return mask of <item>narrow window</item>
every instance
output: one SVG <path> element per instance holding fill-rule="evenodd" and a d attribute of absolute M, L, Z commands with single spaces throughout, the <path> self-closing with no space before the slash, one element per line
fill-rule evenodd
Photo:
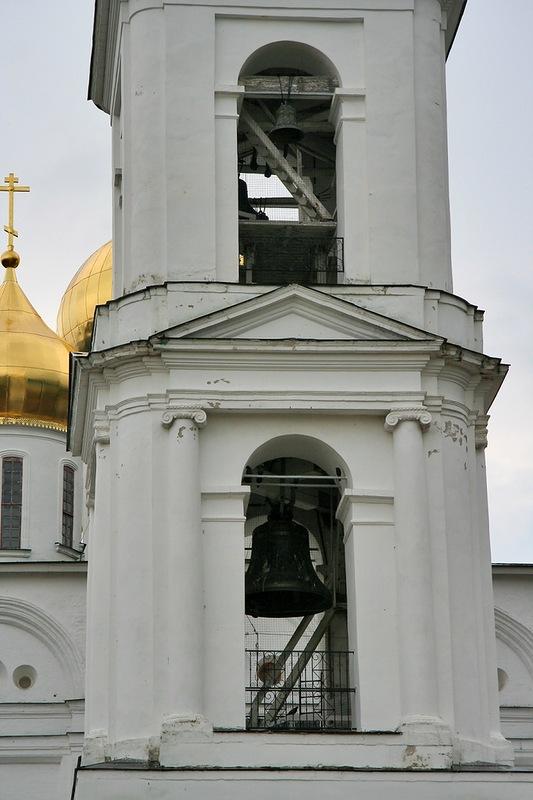
<path fill-rule="evenodd" d="M 1 507 L 0 549 L 19 549 L 21 542 L 22 496 L 23 458 L 11 456 L 2 458 L 2 484 Z"/>
<path fill-rule="evenodd" d="M 68 547 L 73 547 L 73 532 L 74 510 L 74 469 L 68 465 L 64 465 L 63 472 L 63 490 L 62 513 L 62 544 Z"/>

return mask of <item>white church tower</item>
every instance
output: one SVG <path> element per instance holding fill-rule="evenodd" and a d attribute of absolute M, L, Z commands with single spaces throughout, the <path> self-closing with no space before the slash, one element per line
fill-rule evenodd
<path fill-rule="evenodd" d="M 89 97 L 111 117 L 113 141 L 113 298 L 97 311 L 90 353 L 73 357 L 70 447 L 86 463 L 90 513 L 85 747 L 75 798 L 215 798 L 282 797 L 513 798 L 512 749 L 500 733 L 484 456 L 488 410 L 507 371 L 499 359 L 483 354 L 482 311 L 452 293 L 446 137 L 445 60 L 464 8 L 463 0 L 243 0 L 168 1 L 97 0 Z"/>

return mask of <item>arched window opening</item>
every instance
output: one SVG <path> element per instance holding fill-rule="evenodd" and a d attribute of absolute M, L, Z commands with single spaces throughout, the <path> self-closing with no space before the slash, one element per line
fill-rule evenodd
<path fill-rule="evenodd" d="M 352 728 L 354 693 L 351 681 L 353 656 L 348 647 L 345 561 L 342 529 L 335 516 L 344 480 L 340 468 L 332 476 L 310 461 L 292 457 L 280 457 L 246 469 L 244 483 L 251 487 L 245 530 L 245 601 L 246 717 L 248 729 L 329 730 Z"/>
<path fill-rule="evenodd" d="M 14 456 L 7 456 L 2 458 L 2 484 L 0 538 L 0 549 L 20 549 L 21 545 L 22 510 L 23 468 L 23 458 Z"/>
<path fill-rule="evenodd" d="M 73 467 L 69 465 L 63 465 L 63 482 L 62 505 L 62 544 L 67 547 L 72 548 L 73 544 L 74 510 L 74 475 L 75 471 Z"/>
<path fill-rule="evenodd" d="M 331 63 L 314 48 L 294 42 L 278 42 L 260 49 L 246 61 L 239 80 L 245 89 L 238 128 L 239 190 L 239 267 L 240 283 L 279 284 L 295 283 L 310 284 L 336 284 L 341 282 L 343 267 L 343 242 L 336 234 L 336 152 L 333 126 L 330 120 L 331 105 L 338 78 Z"/>

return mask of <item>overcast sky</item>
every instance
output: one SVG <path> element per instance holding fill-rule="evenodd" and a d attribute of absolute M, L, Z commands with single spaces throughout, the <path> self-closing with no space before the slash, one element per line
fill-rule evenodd
<path fill-rule="evenodd" d="M 448 107 L 453 259 L 455 292 L 485 310 L 485 352 L 513 365 L 491 412 L 488 459 L 492 545 L 494 561 L 533 561 L 533 439 L 530 403 L 533 396 L 532 315 L 533 133 L 532 72 L 533 0 L 470 0 L 448 62 Z M 1 91 L 0 160 L 1 178 L 13 169 L 31 188 L 31 195 L 18 195 L 16 217 L 22 263 L 18 274 L 20 283 L 46 321 L 53 327 L 60 298 L 72 275 L 89 254 L 110 237 L 110 131 L 107 117 L 86 100 L 92 28 L 93 0 L 0 0 L 0 85 Z M 5 223 L 5 199 L 0 197 L 0 222 Z"/>

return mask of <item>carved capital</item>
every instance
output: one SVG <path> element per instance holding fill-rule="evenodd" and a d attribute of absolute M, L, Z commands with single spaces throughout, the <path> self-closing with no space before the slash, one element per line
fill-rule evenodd
<path fill-rule="evenodd" d="M 185 407 L 181 408 L 174 408 L 166 410 L 162 415 L 161 420 L 161 425 L 169 430 L 177 419 L 189 419 L 193 421 L 197 427 L 202 427 L 207 422 L 207 414 L 203 409 L 196 407 Z"/>
<path fill-rule="evenodd" d="M 487 447 L 488 441 L 488 424 L 489 416 L 485 415 L 479 415 L 475 422 L 475 444 L 476 448 L 483 449 Z"/>
<path fill-rule="evenodd" d="M 384 426 L 386 431 L 393 432 L 398 425 L 404 421 L 414 421 L 418 422 L 422 430 L 426 431 L 430 426 L 432 419 L 430 412 L 423 408 L 418 407 L 416 408 L 406 408 L 393 410 L 386 416 Z"/>
<path fill-rule="evenodd" d="M 110 424 L 107 416 L 97 416 L 94 421 L 94 432 L 93 439 L 94 443 L 106 445 L 110 445 Z"/>

